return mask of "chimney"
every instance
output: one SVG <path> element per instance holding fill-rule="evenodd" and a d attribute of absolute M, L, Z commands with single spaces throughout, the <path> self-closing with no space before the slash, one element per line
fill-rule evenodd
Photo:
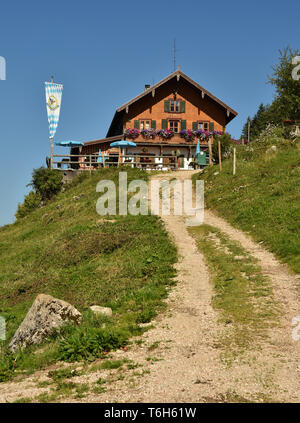
<path fill-rule="evenodd" d="M 145 90 L 149 89 L 150 88 L 150 84 L 145 84 Z"/>

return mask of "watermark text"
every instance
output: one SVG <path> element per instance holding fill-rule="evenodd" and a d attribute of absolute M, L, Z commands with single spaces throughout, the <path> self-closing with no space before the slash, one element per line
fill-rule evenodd
<path fill-rule="evenodd" d="M 6 59 L 4 57 L 0 56 L 0 80 L 6 80 Z"/>

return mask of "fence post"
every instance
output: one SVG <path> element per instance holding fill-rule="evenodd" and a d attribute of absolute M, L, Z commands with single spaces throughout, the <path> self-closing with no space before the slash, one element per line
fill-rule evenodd
<path fill-rule="evenodd" d="M 221 145 L 220 141 L 218 141 L 218 145 L 219 159 L 219 169 L 221 172 L 222 168 L 222 164 L 221 153 Z"/>
<path fill-rule="evenodd" d="M 105 168 L 105 161 L 104 152 L 100 153 L 102 154 L 102 158 L 103 168 Z"/>
<path fill-rule="evenodd" d="M 233 175 L 237 174 L 236 173 L 236 149 L 234 146 L 233 153 Z"/>
<path fill-rule="evenodd" d="M 209 139 L 209 165 L 212 165 L 213 164 L 212 155 L 212 136 L 210 136 Z"/>

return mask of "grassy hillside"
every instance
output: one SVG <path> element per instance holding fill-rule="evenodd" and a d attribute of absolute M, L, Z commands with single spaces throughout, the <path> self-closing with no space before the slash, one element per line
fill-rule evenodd
<path fill-rule="evenodd" d="M 206 207 L 214 209 L 235 226 L 250 233 L 256 241 L 260 242 L 277 256 L 280 260 L 289 264 L 290 268 L 296 272 L 300 272 L 300 151 L 299 144 L 293 145 L 287 142 L 277 143 L 278 151 L 273 153 L 265 153 L 266 148 L 256 147 L 254 143 L 250 148 L 243 146 L 237 147 L 237 171 L 234 177 L 232 173 L 232 159 L 224 160 L 222 172 L 215 174 L 219 170 L 217 166 L 209 168 L 202 174 L 195 174 L 194 179 L 203 179 L 205 183 L 205 197 Z"/>
<path fill-rule="evenodd" d="M 0 314 L 6 318 L 7 326 L 7 339 L 1 347 L 0 366 L 0 380 L 6 380 L 21 371 L 32 370 L 46 365 L 61 358 L 69 361 L 87 358 L 91 360 L 106 350 L 124 345 L 132 334 L 140 333 L 139 323 L 148 322 L 154 317 L 157 310 L 163 306 L 162 299 L 166 297 L 168 285 L 173 283 L 172 279 L 174 275 L 173 264 L 177 258 L 176 251 L 159 219 L 153 216 L 100 217 L 96 211 L 96 202 L 100 195 L 96 190 L 96 184 L 101 179 L 109 179 L 118 180 L 118 171 L 114 169 L 104 169 L 91 175 L 86 174 L 65 191 L 59 194 L 45 206 L 34 211 L 14 224 L 3 227 L 0 231 Z M 83 313 L 83 323 L 78 328 L 68 327 L 62 333 L 63 337 L 54 334 L 51 340 L 46 342 L 44 348 L 39 347 L 31 348 L 14 356 L 8 353 L 7 345 L 38 293 L 49 294 L 69 302 Z M 111 307 L 113 311 L 113 318 L 95 318 L 87 309 L 94 304 Z M 135 179 L 147 179 L 147 173 L 133 169 L 128 169 L 128 181 Z M 103 330 L 103 322 L 106 326 Z"/>

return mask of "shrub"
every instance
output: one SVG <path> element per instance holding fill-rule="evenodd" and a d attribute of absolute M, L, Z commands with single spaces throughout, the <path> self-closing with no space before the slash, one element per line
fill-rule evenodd
<path fill-rule="evenodd" d="M 105 352 L 111 351 L 126 345 L 129 335 L 126 331 L 119 329 L 100 329 L 90 328 L 82 331 L 76 332 L 60 342 L 59 351 L 59 359 L 62 360 L 71 362 L 85 360 L 92 360 L 100 356 Z"/>
<path fill-rule="evenodd" d="M 263 150 L 268 148 L 269 146 L 283 143 L 284 139 L 284 130 L 285 129 L 280 126 L 275 125 L 271 124 L 268 124 L 264 130 L 263 129 L 257 138 L 255 138 L 257 139 L 250 144 L 255 148 L 262 148 Z"/>
<path fill-rule="evenodd" d="M 18 206 L 17 213 L 16 211 L 15 215 L 17 219 L 22 218 L 26 216 L 40 205 L 42 199 L 40 195 L 40 194 L 37 193 L 33 191 L 30 191 L 25 197 L 23 203 L 19 203 Z"/>
<path fill-rule="evenodd" d="M 32 180 L 30 184 L 34 189 L 36 193 L 38 193 L 44 201 L 51 199 L 54 195 L 61 191 L 62 185 L 62 180 L 63 176 L 61 172 L 57 170 L 53 170 L 41 167 L 33 170 L 32 176 Z"/>
<path fill-rule="evenodd" d="M 139 323 L 148 323 L 156 316 L 156 312 L 155 311 L 150 309 L 147 309 L 143 311 L 137 316 L 136 322 Z"/>
<path fill-rule="evenodd" d="M 219 161 L 218 142 L 220 141 L 221 145 L 221 157 L 222 159 L 227 158 L 229 157 L 231 150 L 233 144 L 232 143 L 230 134 L 226 133 L 222 135 L 216 135 L 213 142 L 212 149 L 213 155 L 213 159 L 215 163 L 219 163 Z"/>

